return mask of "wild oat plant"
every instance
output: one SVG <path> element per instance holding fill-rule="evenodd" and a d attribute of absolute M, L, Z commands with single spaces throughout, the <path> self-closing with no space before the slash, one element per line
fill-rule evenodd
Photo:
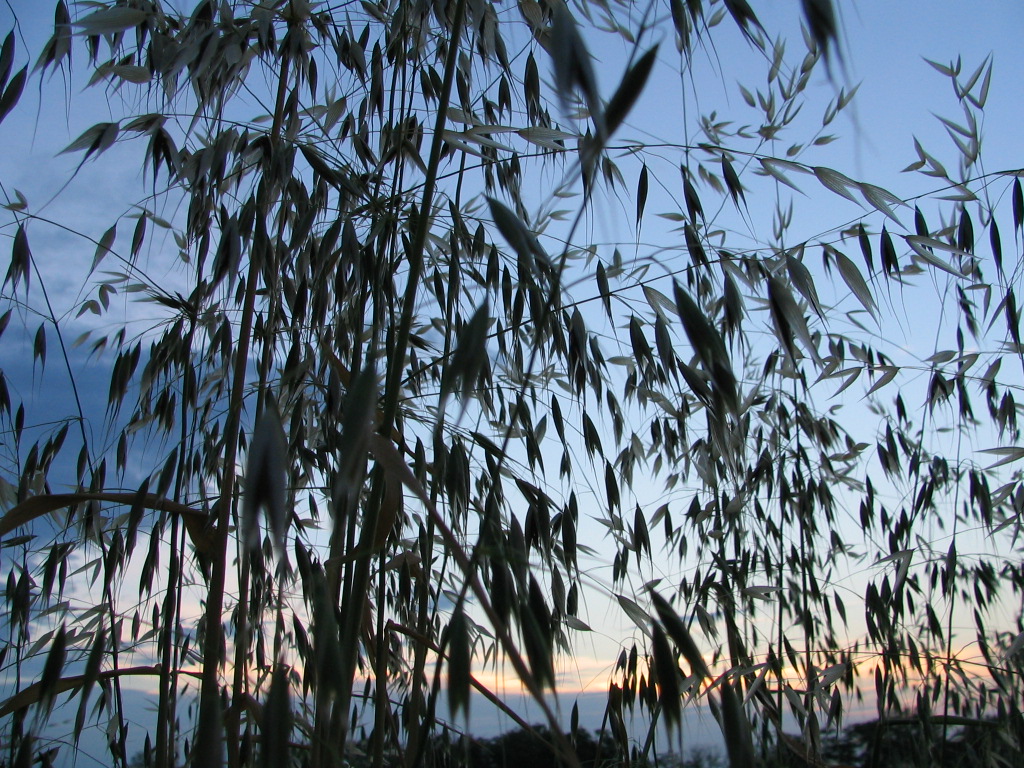
<path fill-rule="evenodd" d="M 472 762 L 454 734 L 467 726 L 471 701 L 482 695 L 526 725 L 492 681 L 506 674 L 529 691 L 547 722 L 537 733 L 564 765 L 578 765 L 579 718 L 559 689 L 566 661 L 608 604 L 635 626 L 609 666 L 601 764 L 648 764 L 672 748 L 685 709 L 707 704 L 720 724 L 729 765 L 821 764 L 822 735 L 860 701 L 877 714 L 864 764 L 888 765 L 891 730 L 916 721 L 914 765 L 939 765 L 964 726 L 989 734 L 971 754 L 990 765 L 1022 759 L 1020 512 L 1024 506 L 1016 397 L 1024 380 L 1018 304 L 1024 200 L 1017 172 L 983 171 L 980 132 L 993 65 L 932 64 L 954 87 L 951 161 L 917 143 L 911 167 L 930 191 L 911 200 L 817 163 L 852 100 L 831 0 L 803 0 L 803 38 L 788 47 L 746 1 L 425 0 L 204 0 L 187 9 L 154 0 L 58 4 L 51 40 L 26 63 L 23 40 L 13 30 L 0 49 L 0 120 L 31 119 L 30 95 L 75 112 L 71 97 L 105 101 L 110 118 L 89 127 L 63 151 L 81 160 L 72 176 L 134 157 L 138 187 L 119 212 L 97 198 L 87 216 L 98 229 L 75 228 L 2 180 L 9 262 L 2 288 L 0 527 L 7 584 L 2 615 L 0 765 L 71 764 L 86 729 L 102 733 L 109 765 L 128 765 L 131 733 L 147 766 L 413 765 Z M 638 106 L 654 88 L 686 105 L 667 140 Z M 793 211 L 823 201 L 838 219 L 797 236 Z M 156 717 L 132 712 L 127 689 L 150 691 Z M 747 62 L 739 89 L 716 75 L 731 60 Z M 48 722 L 57 706 L 74 721 L 64 731 Z"/>

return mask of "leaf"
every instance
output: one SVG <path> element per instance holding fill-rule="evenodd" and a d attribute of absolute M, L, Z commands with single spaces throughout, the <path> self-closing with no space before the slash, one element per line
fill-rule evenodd
<path fill-rule="evenodd" d="M 792 355 L 794 351 L 792 342 L 794 335 L 800 339 L 805 349 L 820 366 L 822 361 L 809 330 L 803 314 L 786 285 L 776 277 L 770 276 L 768 280 L 768 294 L 771 313 L 776 326 L 776 337 Z"/>
<path fill-rule="evenodd" d="M 145 211 L 139 218 L 137 223 L 134 229 L 130 252 L 133 257 L 138 255 L 141 249 L 144 240 L 146 229 L 146 223 L 149 217 Z"/>
<path fill-rule="evenodd" d="M 725 342 L 717 328 L 714 327 L 689 295 L 676 281 L 674 287 L 677 310 L 685 331 L 702 365 L 714 382 L 717 390 L 727 407 L 734 410 L 738 407 L 738 388 Z M 681 368 L 686 376 L 686 365 Z"/>
<path fill-rule="evenodd" d="M 616 594 L 615 596 L 620 606 L 635 625 L 647 636 L 651 638 L 650 622 L 650 618 L 646 612 L 633 600 L 621 594 Z"/>
<path fill-rule="evenodd" d="M 529 142 L 538 146 L 556 151 L 561 151 L 565 149 L 565 141 L 570 140 L 577 140 L 581 137 L 576 134 L 565 131 L 539 126 L 532 126 L 514 131 L 517 135 Z"/>
<path fill-rule="evenodd" d="M 101 673 L 101 667 L 106 651 L 106 632 L 102 628 L 95 636 L 86 665 L 85 673 L 82 678 L 82 684 L 74 734 L 76 745 L 84 725 L 88 702 L 91 692 Z"/>
<path fill-rule="evenodd" d="M 670 0 L 670 9 L 675 29 L 678 36 L 678 47 L 681 52 L 689 48 L 691 29 L 691 23 L 687 16 L 685 7 L 682 0 Z M 691 11 L 694 12 L 694 4 L 687 3 Z"/>
<path fill-rule="evenodd" d="M 643 291 L 646 299 L 649 305 L 656 314 L 665 317 L 669 315 L 676 315 L 678 311 L 675 303 L 664 294 L 646 283 L 643 286 Z"/>
<path fill-rule="evenodd" d="M 28 207 L 28 203 L 23 193 L 17 189 L 13 189 L 13 191 L 15 198 L 14 202 L 9 203 L 2 206 L 4 209 L 14 211 L 25 211 Z"/>
<path fill-rule="evenodd" d="M 406 463 L 392 442 L 377 433 L 372 433 L 368 439 L 368 447 L 372 455 L 382 466 L 387 473 L 404 485 L 420 499 L 428 510 L 432 510 L 434 505 L 423 486 Z M 500 456 L 500 451 L 494 450 Z"/>
<path fill-rule="evenodd" d="M 894 246 L 891 238 L 884 224 L 880 234 L 880 249 L 882 265 L 887 275 L 891 274 L 894 271 L 899 272 L 899 266 Z"/>
<path fill-rule="evenodd" d="M 30 282 L 32 256 L 24 226 L 23 224 L 19 224 L 14 236 L 11 254 L 11 261 L 3 284 L 11 283 L 12 288 L 16 288 L 23 277 L 27 288 Z"/>
<path fill-rule="evenodd" d="M 381 551 L 385 546 L 401 515 L 403 508 L 403 495 L 401 489 L 401 482 L 387 477 L 385 481 L 381 503 L 375 523 L 374 534 L 370 549 L 375 552 Z"/>
<path fill-rule="evenodd" d="M 488 302 L 484 301 L 476 310 L 459 335 L 456 346 L 449 363 L 444 370 L 441 383 L 441 395 L 442 399 L 456 391 L 464 402 L 478 385 L 477 380 L 487 356 L 486 348 L 490 319 Z"/>
<path fill-rule="evenodd" d="M 724 4 L 726 9 L 740 28 L 744 35 L 753 42 L 753 35 L 750 29 L 751 25 L 755 27 L 763 32 L 764 28 L 759 21 L 747 0 L 725 0 Z"/>
<path fill-rule="evenodd" d="M 135 28 L 147 20 L 147 15 L 145 11 L 126 7 L 113 7 L 99 10 L 73 23 L 74 26 L 81 28 L 80 34 L 89 36 L 114 34 Z"/>
<path fill-rule="evenodd" d="M 690 633 L 681 619 L 668 602 L 659 594 L 652 591 L 651 596 L 659 618 L 664 625 L 666 630 L 689 664 L 694 674 L 699 675 L 702 680 L 712 677 L 710 671 Z"/>
<path fill-rule="evenodd" d="M 279 768 L 290 765 L 289 754 L 290 750 L 289 739 L 291 734 L 293 717 L 291 705 L 288 677 L 289 667 L 279 661 L 274 667 L 270 688 L 263 709 L 262 734 L 263 738 L 260 759 L 261 768 Z"/>
<path fill-rule="evenodd" d="M 1019 653 L 1024 649 L 1024 632 L 1017 634 L 1017 635 L 1003 653 L 1003 659 L 1007 660 Z"/>
<path fill-rule="evenodd" d="M 598 262 L 595 272 L 595 277 L 602 303 L 605 309 L 606 314 L 610 320 L 612 319 L 611 300 L 612 295 L 606 269 L 602 263 Z"/>
<path fill-rule="evenodd" d="M 760 164 L 765 173 L 798 192 L 804 193 L 786 175 L 784 171 L 788 170 L 800 172 L 805 172 L 805 169 L 796 164 L 772 158 L 759 158 Z"/>
<path fill-rule="evenodd" d="M 697 218 L 704 219 L 704 214 L 703 207 L 695 188 L 692 183 L 688 169 L 684 166 L 681 167 L 684 194 L 684 200 L 689 218 L 691 223 L 695 226 L 697 225 Z"/>
<path fill-rule="evenodd" d="M 3 90 L 7 83 L 14 62 L 15 46 L 15 41 L 14 32 L 12 29 L 5 38 L 0 51 L 0 90 Z"/>
<path fill-rule="evenodd" d="M 315 173 L 322 177 L 326 182 L 343 192 L 352 193 L 358 193 L 358 190 L 346 176 L 338 172 L 328 164 L 315 148 L 305 143 L 301 143 L 298 148 Z"/>
<path fill-rule="evenodd" d="M 878 366 L 874 371 L 883 370 L 882 376 L 878 377 L 867 392 L 866 395 L 870 395 L 890 383 L 898 373 L 900 369 L 896 366 Z"/>
<path fill-rule="evenodd" d="M 133 65 L 115 65 L 109 70 L 112 74 L 126 81 L 137 84 L 147 84 L 152 78 L 150 71 L 145 67 Z"/>
<path fill-rule="evenodd" d="M 863 368 L 858 366 L 852 369 L 852 372 L 831 397 L 836 397 L 852 385 L 859 377 L 863 370 Z M 762 595 L 753 595 L 759 597 Z"/>
<path fill-rule="evenodd" d="M 54 15 L 54 31 L 39 57 L 35 66 L 36 69 L 45 69 L 50 66 L 59 66 L 64 59 L 69 56 L 71 49 L 71 38 L 70 17 L 65 0 L 58 0 Z"/>
<path fill-rule="evenodd" d="M 837 663 L 822 670 L 818 673 L 816 683 L 819 688 L 829 688 L 845 675 L 849 667 L 847 663 Z"/>
<path fill-rule="evenodd" d="M 484 157 L 482 153 L 471 148 L 468 144 L 474 144 L 506 152 L 513 152 L 511 147 L 496 141 L 474 130 L 460 132 L 445 130 L 443 134 L 445 141 L 458 148 L 475 156 Z M 554 149 L 564 149 L 555 144 Z"/>
<path fill-rule="evenodd" d="M 116 223 L 102 235 L 97 246 L 93 261 L 88 274 L 91 275 L 106 255 L 110 252 L 115 239 L 117 231 Z"/>
<path fill-rule="evenodd" d="M 990 246 L 993 253 L 993 257 L 998 271 L 1003 274 L 1003 256 L 1002 245 L 999 230 L 996 221 L 993 219 L 990 223 L 989 229 L 990 231 Z"/>
<path fill-rule="evenodd" d="M 574 567 L 577 562 L 577 539 L 576 526 L 571 511 L 567 511 L 561 518 L 561 533 L 564 561 L 567 567 Z"/>
<path fill-rule="evenodd" d="M 6 512 L 0 520 L 0 537 L 43 515 L 69 506 L 92 501 L 98 501 L 131 506 L 139 502 L 146 508 L 180 515 L 197 550 L 205 553 L 211 549 L 213 532 L 206 526 L 211 517 L 204 512 L 174 501 L 149 493 L 140 501 L 136 493 L 88 492 L 61 494 L 44 494 L 31 496 Z"/>
<path fill-rule="evenodd" d="M 276 402 L 268 399 L 254 430 L 248 452 L 242 508 L 242 542 L 251 549 L 258 549 L 260 545 L 258 514 L 262 509 L 271 532 L 276 552 L 280 555 L 284 553 L 290 516 L 287 506 L 287 479 L 288 467 L 287 444 Z"/>
<path fill-rule="evenodd" d="M 606 140 L 613 134 L 628 114 L 645 86 L 657 56 L 658 46 L 649 50 L 627 71 L 608 104 L 605 113 Z"/>
<path fill-rule="evenodd" d="M 96 152 L 102 153 L 114 143 L 119 133 L 119 124 L 115 122 L 97 123 L 86 130 L 74 141 L 62 150 L 60 154 L 70 153 L 77 151 L 86 150 L 86 158 Z"/>
<path fill-rule="evenodd" d="M 803 0 L 802 4 L 807 26 L 815 43 L 827 56 L 830 50 L 830 44 L 837 40 L 837 25 L 832 0 Z"/>
<path fill-rule="evenodd" d="M 574 88 L 578 87 L 591 114 L 600 130 L 604 124 L 597 86 L 590 55 L 577 28 L 572 14 L 565 5 L 557 5 L 554 10 L 551 34 L 553 51 L 552 56 L 555 84 L 563 109 L 567 114 L 570 110 L 569 97 Z"/>
<path fill-rule="evenodd" d="M 55 634 L 49 649 L 40 680 L 40 695 L 39 700 L 45 712 L 49 713 L 58 692 L 57 688 L 66 658 L 66 629 L 63 623 Z"/>
<path fill-rule="evenodd" d="M 905 203 L 894 195 L 882 188 L 871 184 L 863 183 L 859 183 L 858 187 L 864 197 L 871 205 L 891 219 L 902 226 L 902 223 L 892 209 L 891 205 L 905 205 Z"/>
<path fill-rule="evenodd" d="M 770 601 L 775 598 L 771 597 L 781 591 L 781 587 L 775 586 L 756 585 L 742 588 L 742 593 L 746 596 L 765 601 Z"/>
<path fill-rule="evenodd" d="M 342 679 L 342 656 L 341 641 L 336 609 L 332 606 L 327 590 L 326 575 L 321 567 L 310 568 L 310 602 L 312 611 L 315 658 L 315 666 L 318 683 L 324 691 L 337 694 L 345 683 Z"/>
<path fill-rule="evenodd" d="M 727 157 L 723 154 L 721 158 L 721 165 L 723 177 L 725 181 L 726 187 L 735 204 L 738 206 L 740 200 L 746 203 L 745 196 L 745 192 L 741 182 L 733 166 Z"/>
<path fill-rule="evenodd" d="M 678 676 L 678 668 L 664 632 L 659 622 L 652 621 L 652 640 L 653 664 L 659 689 L 659 700 L 670 732 L 681 721 L 681 695 Z"/>
<path fill-rule="evenodd" d="M 970 258 L 971 254 L 967 251 L 944 241 L 925 235 L 912 235 L 904 237 L 908 244 L 920 246 L 922 248 L 929 248 L 941 250 L 964 258 Z"/>
<path fill-rule="evenodd" d="M 35 703 L 40 700 L 42 691 L 41 681 L 37 681 L 16 693 L 0 704 L 0 718 L 4 718 Z M 141 675 L 161 675 L 160 665 L 128 667 L 102 671 L 97 676 L 97 680 L 104 680 Z M 53 690 L 53 696 L 80 688 L 85 684 L 85 675 L 60 678 L 54 683 Z M 187 675 L 197 679 L 201 679 L 201 672 L 185 669 L 179 669 L 176 673 Z"/>
<path fill-rule="evenodd" d="M 983 449 L 979 452 L 1003 457 L 998 461 L 985 468 L 989 470 L 1024 459 L 1024 447 L 1016 446 L 1007 446 L 988 449 Z"/>
<path fill-rule="evenodd" d="M 816 290 L 813 278 L 810 272 L 802 260 L 797 258 L 789 251 L 785 256 L 787 270 L 791 282 L 808 302 L 813 310 L 820 318 L 823 314 Z"/>
<path fill-rule="evenodd" d="M 924 362 L 942 364 L 953 360 L 957 355 L 957 353 L 951 350 L 944 350 L 927 357 Z"/>
<path fill-rule="evenodd" d="M 535 578 L 531 575 L 527 596 L 520 610 L 522 632 L 532 673 L 539 685 L 554 688 L 555 680 L 550 613 L 544 598 L 544 594 Z"/>
<path fill-rule="evenodd" d="M 637 196 L 636 209 L 637 228 L 639 231 L 648 193 L 648 169 L 646 163 L 644 163 L 639 177 L 636 196 Z"/>
<path fill-rule="evenodd" d="M 47 346 L 47 340 L 45 328 L 45 324 L 40 324 L 35 335 L 33 345 L 33 359 L 39 359 L 42 366 L 45 366 Z"/>
<path fill-rule="evenodd" d="M 839 251 L 833 251 L 841 276 L 858 300 L 873 317 L 876 307 L 871 291 L 855 263 Z"/>
<path fill-rule="evenodd" d="M 570 628 L 577 631 L 587 631 L 585 632 L 593 631 L 591 627 L 576 616 L 566 615 L 563 619 L 564 623 Z"/>
<path fill-rule="evenodd" d="M 957 73 L 951 68 L 926 58 L 924 60 L 935 69 L 942 74 L 948 77 L 954 77 Z"/>
<path fill-rule="evenodd" d="M 858 184 L 841 173 L 825 167 L 814 167 L 812 170 L 817 178 L 825 187 L 839 195 L 855 203 L 859 202 L 850 190 L 851 187 L 857 187 Z"/>
<path fill-rule="evenodd" d="M 448 677 L 448 695 L 450 711 L 453 718 L 457 716 L 460 710 L 464 712 L 468 720 L 469 714 L 470 696 L 471 657 L 467 623 L 461 600 L 456 607 L 448 627 L 449 639 Z"/>
<path fill-rule="evenodd" d="M 687 250 L 695 267 L 705 267 L 709 264 L 706 252 L 697 233 L 695 226 L 689 222 L 684 224 L 684 236 Z"/>
<path fill-rule="evenodd" d="M 908 243 L 917 256 L 927 263 L 938 268 L 943 271 L 960 278 L 966 277 L 962 272 L 936 255 L 929 245 L 927 248 L 921 241 L 930 241 L 930 238 L 920 238 L 913 236 L 909 236 L 905 238 Z"/>
<path fill-rule="evenodd" d="M 750 727 L 739 698 L 731 683 L 726 679 L 722 679 L 720 686 L 721 691 L 722 727 L 725 739 L 730 768 L 745 768 L 756 764 Z"/>
<path fill-rule="evenodd" d="M 1019 177 L 1015 177 L 1012 187 L 1012 209 L 1015 229 L 1021 229 L 1024 224 L 1024 192 Z"/>
<path fill-rule="evenodd" d="M 645 547 L 648 553 L 648 558 L 652 555 L 650 539 L 646 519 L 638 504 L 635 509 L 633 533 L 633 549 L 640 558 Z"/>
<path fill-rule="evenodd" d="M 492 217 L 501 234 L 520 257 L 531 260 L 536 259 L 546 264 L 550 265 L 550 259 L 537 240 L 535 235 L 529 230 L 518 216 L 501 202 L 491 197 L 487 197 Z"/>
<path fill-rule="evenodd" d="M 17 103 L 22 93 L 27 77 L 27 64 L 13 77 L 0 98 L 0 123 L 4 119 Z"/>
<path fill-rule="evenodd" d="M 984 109 L 985 105 L 987 101 L 990 88 L 993 68 L 993 63 L 991 55 L 988 56 L 988 65 L 985 71 L 980 94 L 976 97 L 968 93 L 968 97 L 974 105 L 979 109 Z"/>

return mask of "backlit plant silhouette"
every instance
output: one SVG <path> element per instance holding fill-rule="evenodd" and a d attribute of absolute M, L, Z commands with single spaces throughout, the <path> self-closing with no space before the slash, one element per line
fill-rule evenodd
<path fill-rule="evenodd" d="M 816 162 L 854 93 L 830 65 L 825 113 L 812 119 L 811 76 L 838 59 L 835 15 L 828 0 L 804 0 L 804 47 L 794 58 L 745 1 L 629 3 L 579 2 L 200 2 L 183 13 L 149 0 L 91 4 L 72 13 L 62 0 L 38 66 L 15 72 L 15 35 L 0 52 L 0 119 L 38 82 L 44 99 L 64 98 L 60 76 L 86 77 L 113 112 L 66 147 L 87 165 L 108 162 L 111 148 L 137 147 L 145 182 L 130 210 L 94 209 L 102 228 L 76 234 L 76 254 L 43 253 L 42 234 L 62 227 L 8 185 L 3 329 L 32 356 L 0 378 L 6 588 L 2 762 L 20 766 L 56 746 L 45 720 L 57 702 L 77 712 L 68 751 L 93 722 L 105 728 L 112 762 L 127 765 L 129 724 L 120 686 L 148 675 L 159 707 L 144 752 L 153 765 L 346 765 L 360 744 L 372 764 L 418 765 L 479 693 L 507 707 L 479 672 L 508 668 L 543 708 L 553 749 L 571 764 L 573 735 L 548 695 L 599 591 L 636 625 L 610 675 L 606 724 L 620 763 L 650 759 L 659 721 L 676 726 L 686 705 L 711 703 L 734 767 L 801 751 L 809 762 L 854 695 L 875 698 L 881 723 L 916 713 L 929 728 L 921 764 L 935 764 L 959 724 L 991 726 L 1018 755 L 1021 741 L 1019 511 L 1017 393 L 1022 376 L 1017 288 L 1024 203 L 1014 172 L 982 172 L 979 127 L 993 66 L 934 65 L 952 83 L 964 117 L 944 121 L 958 151 L 953 172 L 920 144 L 912 169 L 932 180 L 931 193 L 910 201 Z M 632 110 L 646 87 L 669 80 L 692 101 L 698 62 L 739 46 L 764 68 L 740 88 L 742 122 L 702 108 L 671 142 L 651 139 Z M 793 233 L 794 191 L 861 206 L 806 238 Z M 73 306 L 50 294 L 42 261 L 92 262 Z M 110 368 L 104 414 L 78 385 L 87 352 Z M 31 397 L 41 377 L 69 382 L 60 404 Z M 627 728 L 633 711 L 651 725 L 646 739 Z M 594 570 L 605 552 L 610 580 Z M 600 65 L 589 51 L 615 49 Z"/>

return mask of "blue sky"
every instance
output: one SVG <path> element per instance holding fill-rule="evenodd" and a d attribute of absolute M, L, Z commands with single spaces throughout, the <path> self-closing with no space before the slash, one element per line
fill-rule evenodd
<path fill-rule="evenodd" d="M 834 169 L 856 180 L 883 186 L 902 199 L 937 189 L 938 182 L 901 170 L 916 160 L 914 137 L 931 153 L 943 160 L 952 175 L 956 167 L 956 149 L 936 115 L 962 122 L 963 115 L 949 79 L 935 70 L 925 59 L 949 66 L 960 57 L 965 78 L 991 56 L 993 67 L 991 90 L 982 125 L 984 172 L 1021 167 L 1019 150 L 1020 90 L 1018 75 L 1024 65 L 1024 56 L 1016 38 L 1024 25 L 1024 8 L 1015 3 L 992 3 L 976 6 L 959 3 L 912 2 L 906 3 L 867 2 L 842 5 L 842 61 L 834 65 L 832 80 L 821 70 L 812 78 L 808 100 L 797 126 L 812 134 L 827 103 L 841 90 L 861 84 L 855 100 L 827 129 L 841 138 L 798 159 Z M 692 78 L 681 81 L 668 70 L 675 59 L 671 38 L 663 38 L 659 57 L 667 67 L 657 70 L 618 138 L 625 144 L 632 137 L 675 144 L 694 143 L 702 137 L 686 131 L 682 92 L 690 113 L 717 110 L 719 119 L 752 123 L 755 117 L 743 101 L 736 83 L 752 88 L 764 85 L 765 66 L 734 29 L 717 38 L 716 48 L 706 59 L 699 56 Z M 885 217 L 825 190 L 813 177 L 792 175 L 805 194 L 782 192 L 794 200 L 794 224 L 788 243 L 817 238 L 870 212 L 865 224 L 876 233 Z M 896 325 L 886 327 L 886 340 L 903 363 L 933 344 L 940 307 L 920 303 L 928 297 L 926 276 L 922 292 L 894 293 Z M 641 239 L 649 243 L 679 241 L 681 236 L 651 217 L 655 213 L 681 209 L 679 176 L 668 162 L 662 176 L 652 181 Z M 754 5 L 767 29 L 789 35 L 788 58 L 798 63 L 803 52 L 796 24 L 798 2 Z M 722 226 L 754 232 L 763 243 L 771 229 L 771 190 L 761 186 L 750 195 L 752 227 L 743 222 L 727 207 L 721 213 Z M 592 53 L 600 60 L 597 72 L 604 89 L 613 88 L 629 47 L 609 35 L 590 40 Z M 626 240 L 618 223 L 631 216 L 630 203 L 599 199 L 591 226 L 594 240 Z M 864 440 L 874 440 L 875 423 L 856 399 L 846 398 L 844 423 Z M 612 636 L 631 631 L 628 620 L 612 607 L 594 617 Z M 635 184 L 640 165 L 622 162 L 627 192 Z M 906 226 L 913 228 L 913 210 L 897 212 Z M 859 249 L 854 241 L 843 249 L 860 263 Z M 849 582 L 856 594 L 868 571 Z M 825 408 L 840 402 L 828 400 L 828 382 L 821 397 Z M 602 658 L 602 642 L 594 640 L 594 657 Z M 856 307 L 856 300 L 848 295 L 843 306 Z M 783 141 L 777 151 L 783 155 L 789 142 Z M 889 221 L 890 232 L 905 231 Z M 1008 202 L 1001 202 L 1005 222 Z M 809 262 L 821 264 L 816 252 Z"/>
<path fill-rule="evenodd" d="M 828 129 L 842 140 L 814 151 L 813 162 L 886 188 L 902 198 L 935 189 L 929 180 L 899 171 L 916 159 L 913 136 L 938 157 L 949 158 L 950 140 L 934 113 L 959 120 L 960 111 L 949 81 L 924 62 L 925 57 L 946 65 L 962 56 L 964 71 L 972 71 L 991 56 L 994 63 L 990 100 L 986 110 L 983 153 L 986 171 L 1020 168 L 1019 135 L 1021 92 L 1019 73 L 1024 71 L 1024 52 L 1018 41 L 1024 26 L 1024 6 L 1016 2 L 885 2 L 873 0 L 840 7 L 842 61 L 834 67 L 831 81 L 820 72 L 811 83 L 811 100 L 802 117 L 809 131 L 839 89 L 861 83 L 856 101 Z M 87 163 L 54 202 L 42 207 L 74 171 L 79 156 L 56 154 L 92 123 L 110 118 L 111 110 L 100 87 L 82 90 L 79 78 L 66 85 L 59 74 L 47 79 L 41 101 L 35 80 L 1 128 L 0 182 L 9 195 L 17 188 L 28 198 L 31 210 L 97 240 L 118 215 L 128 212 L 143 190 L 138 167 L 142 146 L 115 147 L 98 163 Z M 675 60 L 670 37 L 662 37 L 661 57 L 667 67 L 657 72 L 622 133 L 680 143 L 696 141 L 697 135 L 685 133 L 682 91 L 688 111 L 717 109 L 722 119 L 751 120 L 736 83 L 758 86 L 763 66 L 735 30 L 721 36 L 714 51 L 698 62 L 691 81 L 670 77 L 668 68 Z M 59 227 L 31 226 L 32 246 L 58 314 L 75 312 L 94 249 Z M 67 402 L 67 384 L 52 336 L 45 378 L 41 385 L 25 362 L 31 360 L 31 339 L 18 340 L 10 329 L 0 348 L 0 364 L 22 398 L 35 403 L 29 423 L 42 422 L 54 403 Z M 620 640 L 634 631 L 627 618 L 596 595 L 590 597 L 588 622 L 602 631 L 578 636 L 577 677 L 580 685 L 594 683 L 599 697 Z M 863 213 L 862 209 L 827 191 L 811 177 L 798 178 L 807 196 L 795 196 L 795 238 L 813 237 Z M 12 27 L 12 6 L 33 57 L 50 32 L 52 8 L 21 0 L 0 11 L 0 31 Z M 789 36 L 790 55 L 799 63 L 798 1 L 752 3 L 768 29 Z M 88 410 L 102 411 L 106 403 L 106 383 L 103 362 L 90 368 L 81 349 L 73 355 Z M 600 48 L 591 37 L 602 87 L 610 90 L 628 51 L 601 38 Z M 612 200 L 598 200 L 596 209 L 610 214 L 589 222 L 595 240 L 630 240 L 619 224 L 605 223 L 621 216 Z M 678 175 L 662 178 L 664 189 L 652 187 L 647 215 L 678 207 Z M 751 220 L 755 233 L 770 231 L 771 210 L 754 210 Z M 646 241 L 672 236 L 667 227 L 647 221 L 642 235 Z M 147 309 L 124 301 L 123 310 L 145 327 Z M 68 323 L 68 341 L 89 328 L 90 317 Z M 153 278 L 171 286 L 178 278 L 172 266 Z M 748 226 L 729 212 L 723 212 L 723 222 L 733 228 Z M 84 56 L 76 50 L 76 78 L 84 71 Z M 131 231 L 128 220 L 118 229 L 123 238 Z M 19 66 L 26 51 L 19 37 Z M 903 340 L 911 344 L 915 335 L 908 329 Z M 603 532 L 596 526 L 590 531 L 596 539 Z M 175 211 L 158 212 L 173 220 Z M 169 238 L 162 245 L 174 251 Z M 871 223 L 881 226 L 880 214 Z"/>

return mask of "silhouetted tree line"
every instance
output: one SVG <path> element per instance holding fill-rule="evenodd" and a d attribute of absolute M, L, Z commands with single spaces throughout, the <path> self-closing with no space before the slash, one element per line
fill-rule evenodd
<path fill-rule="evenodd" d="M 910 717 L 893 721 L 870 721 L 849 726 L 836 737 L 823 740 L 822 753 L 827 765 L 848 766 L 855 768 L 921 768 L 935 766 L 946 768 L 981 768 L 985 766 L 1017 766 L 1021 747 L 1024 743 L 1024 724 L 1019 717 L 1008 716 L 1002 719 L 994 718 L 967 725 L 944 725 Z"/>
<path fill-rule="evenodd" d="M 477 738 L 442 734 L 431 743 L 425 756 L 424 768 L 456 768 L 460 766 L 470 766 L 476 768 L 560 768 L 567 763 L 558 754 L 554 737 L 549 728 L 537 725 L 530 730 L 518 729 L 492 738 Z M 582 768 L 595 768 L 600 765 L 605 765 L 618 754 L 617 746 L 609 734 L 599 738 L 581 727 L 571 740 L 578 760 Z"/>
<path fill-rule="evenodd" d="M 762 756 L 761 768 L 987 768 L 991 766 L 1014 766 L 1024 740 L 1024 722 L 1010 716 L 1001 720 L 995 718 L 967 725 L 941 725 L 910 717 L 885 721 L 875 720 L 851 725 L 834 735 L 822 738 L 820 759 L 807 758 L 800 741 L 791 737 Z M 491 738 L 474 737 L 447 730 L 425 745 L 420 764 L 423 768 L 562 768 L 569 764 L 557 751 L 555 738 L 548 727 L 537 724 L 530 729 L 519 729 Z M 609 733 L 595 734 L 581 727 L 571 739 L 580 768 L 711 768 L 725 766 L 724 754 L 698 747 L 681 755 L 673 753 L 652 753 L 647 759 L 634 750 L 630 759 L 624 762 L 618 745 Z M 369 739 L 364 739 L 363 750 L 358 746 L 348 758 L 351 768 L 370 766 Z M 130 763 L 140 768 L 153 764 L 141 752 Z M 295 766 L 306 766 L 302 750 L 292 755 Z"/>
<path fill-rule="evenodd" d="M 979 768 L 991 766 L 1014 766 L 1024 740 L 1024 722 L 1011 717 L 986 720 L 967 725 L 941 725 L 909 717 L 898 720 L 872 721 L 851 725 L 835 735 L 823 738 L 820 760 L 808 759 L 792 746 L 800 743 L 794 739 L 777 750 L 769 749 L 763 757 L 762 768 Z M 543 726 L 535 726 L 532 731 L 521 729 L 490 738 L 475 738 L 453 734 L 439 736 L 430 745 L 423 764 L 425 768 L 560 768 L 567 764 L 558 756 L 550 730 Z M 614 739 L 608 734 L 599 736 L 580 728 L 573 741 L 581 768 L 624 765 Z M 640 768 L 717 768 L 725 765 L 724 756 L 714 751 L 696 749 L 683 754 L 652 754 L 647 758 L 634 754 L 628 765 Z"/>

